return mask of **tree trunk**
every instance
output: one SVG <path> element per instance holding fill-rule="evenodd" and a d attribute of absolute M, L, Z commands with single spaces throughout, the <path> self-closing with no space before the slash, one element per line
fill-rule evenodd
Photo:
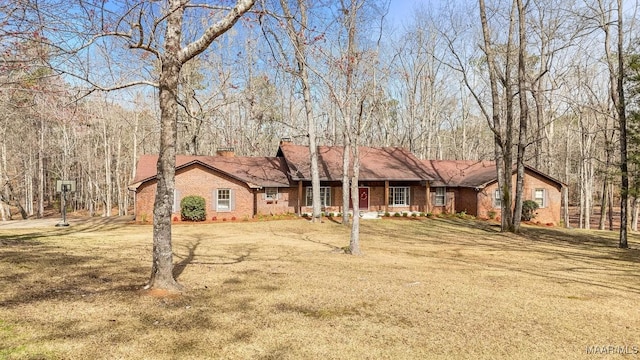
<path fill-rule="evenodd" d="M 639 212 L 640 198 L 638 197 L 633 197 L 632 203 L 631 214 L 632 215 L 631 220 L 631 230 L 637 232 L 638 230 L 638 218 Z"/>
<path fill-rule="evenodd" d="M 350 254 L 358 256 L 362 254 L 360 249 L 359 238 L 359 228 L 360 224 L 359 207 L 359 171 L 360 165 L 358 144 L 357 143 L 352 147 L 353 161 L 352 170 L 353 172 L 351 180 L 351 200 L 353 208 L 353 217 L 351 229 L 349 248 Z"/>
<path fill-rule="evenodd" d="M 344 140 L 343 155 L 343 160 L 342 189 L 343 193 L 342 195 L 343 211 L 342 224 L 345 226 L 349 226 L 350 222 L 349 217 L 350 181 L 349 171 L 350 165 L 350 153 L 351 151 L 350 140 L 347 134 L 347 130 L 345 125 L 345 132 L 343 135 Z"/>
<path fill-rule="evenodd" d="M 179 290 L 183 287 L 175 280 L 173 274 L 171 234 L 171 216 L 174 203 L 175 181 L 175 161 L 177 138 L 177 98 L 180 72 L 183 64 L 204 51 L 218 37 L 223 34 L 233 26 L 243 14 L 247 12 L 253 5 L 255 0 L 238 0 L 235 7 L 228 12 L 225 16 L 205 30 L 201 37 L 181 48 L 181 39 L 184 10 L 185 4 L 180 0 L 169 0 L 168 14 L 165 18 L 166 24 L 166 32 L 164 38 L 164 54 L 160 55 L 161 69 L 159 81 L 160 133 L 159 156 L 157 166 L 157 184 L 153 215 L 153 258 L 151 276 L 146 288 L 160 288 L 170 290 Z"/>
<path fill-rule="evenodd" d="M 45 131 L 44 124 L 44 120 L 41 119 L 39 146 L 38 149 L 38 204 L 37 217 L 41 219 L 44 215 L 45 177 L 44 160 L 44 135 Z"/>
<path fill-rule="evenodd" d="M 520 228 L 523 201 L 525 164 L 524 164 L 528 129 L 529 113 L 526 94 L 525 51 L 526 46 L 525 27 L 525 9 L 522 0 L 517 0 L 519 33 L 518 60 L 518 85 L 520 116 L 520 122 L 519 135 L 517 149 L 517 159 L 516 164 L 517 168 L 515 204 L 513 222 L 513 232 L 519 232 Z"/>
<path fill-rule="evenodd" d="M 614 230 L 613 223 L 614 214 L 613 203 L 613 184 L 610 183 L 608 189 L 607 193 L 608 199 L 608 218 L 609 230 L 612 231 Z"/>
<path fill-rule="evenodd" d="M 605 230 L 606 218 L 607 209 L 609 196 L 609 190 L 608 175 L 605 174 L 605 178 L 604 178 L 603 182 L 600 211 L 599 227 L 597 228 L 600 230 Z M 608 167 L 608 160 L 607 162 L 607 169 Z"/>
<path fill-rule="evenodd" d="M 501 231 L 513 231 L 512 192 L 512 169 L 513 161 L 512 156 L 513 134 L 513 93 L 510 80 L 511 68 L 511 58 L 510 54 L 515 23 L 513 19 L 516 10 L 515 1 L 512 5 L 506 55 L 506 60 L 504 76 L 504 100 L 506 104 L 506 122 L 503 127 L 501 116 L 503 110 L 498 87 L 499 80 L 496 61 L 486 13 L 486 8 L 484 0 L 479 0 L 479 6 L 483 37 L 483 47 L 487 60 L 491 93 L 492 113 L 490 126 L 494 135 L 494 149 L 495 153 L 498 183 L 501 193 Z"/>
<path fill-rule="evenodd" d="M 618 94 L 618 101 L 616 108 L 618 113 L 619 129 L 621 185 L 620 195 L 621 194 L 620 226 L 619 243 L 619 248 L 628 248 L 627 234 L 628 218 L 627 220 L 628 206 L 629 182 L 628 169 L 627 146 L 627 132 L 626 107 L 624 89 L 625 72 L 623 40 L 624 36 L 622 0 L 617 0 L 618 22 L 617 56 L 618 62 L 617 86 Z"/>
<path fill-rule="evenodd" d="M 316 124 L 313 113 L 313 105 L 311 93 L 311 88 L 307 66 L 307 25 L 308 21 L 307 16 L 307 0 L 298 0 L 298 5 L 300 16 L 299 22 L 300 29 L 296 30 L 293 17 L 286 0 L 279 0 L 287 21 L 287 32 L 290 39 L 294 46 L 295 57 L 298 68 L 296 75 L 301 82 L 303 95 L 309 143 L 311 181 L 312 185 L 312 222 L 320 222 L 321 216 L 320 181 L 318 164 Z"/>
<path fill-rule="evenodd" d="M 157 167 L 157 185 L 153 216 L 153 259 L 151 275 L 147 288 L 160 288 L 170 290 L 181 290 L 182 286 L 173 278 L 171 215 L 174 203 L 175 179 L 175 163 L 177 136 L 177 96 L 179 77 L 182 64 L 178 57 L 178 51 L 181 46 L 181 30 L 184 8 L 179 0 L 171 0 L 169 14 L 167 18 L 167 28 L 165 38 L 164 54 L 161 59 L 161 71 L 159 83 L 160 129 L 160 149 Z"/>

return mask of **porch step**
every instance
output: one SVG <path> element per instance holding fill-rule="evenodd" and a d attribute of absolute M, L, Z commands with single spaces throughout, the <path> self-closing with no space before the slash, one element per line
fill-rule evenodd
<path fill-rule="evenodd" d="M 362 219 L 371 220 L 376 219 L 380 219 L 377 212 L 360 212 L 360 218 Z"/>

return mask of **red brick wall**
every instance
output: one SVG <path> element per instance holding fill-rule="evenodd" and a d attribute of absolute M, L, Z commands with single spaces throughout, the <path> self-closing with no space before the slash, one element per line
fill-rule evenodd
<path fill-rule="evenodd" d="M 269 200 L 265 199 L 265 189 L 258 190 L 257 195 L 257 215 L 271 215 L 291 213 L 295 213 L 297 204 L 298 192 L 298 188 L 278 188 L 278 198 L 274 200 Z"/>
<path fill-rule="evenodd" d="M 156 186 L 156 180 L 152 180 L 143 184 L 137 189 L 135 203 L 135 220 L 138 222 L 152 222 L 153 218 L 153 210 L 155 198 Z"/>
<path fill-rule="evenodd" d="M 476 190 L 471 188 L 456 188 L 455 191 L 456 202 L 455 206 L 455 210 L 457 213 L 464 212 L 469 215 L 476 216 L 478 212 L 477 199 L 478 199 Z"/>
<path fill-rule="evenodd" d="M 536 215 L 533 221 L 545 224 L 549 223 L 556 225 L 560 222 L 561 216 L 561 189 L 556 184 L 533 172 L 526 171 L 524 181 L 523 196 L 524 200 L 533 200 L 533 193 L 535 189 L 545 189 L 547 207 L 536 209 Z M 479 212 L 478 217 L 489 217 L 489 211 L 496 211 L 496 216 L 500 216 L 500 208 L 493 208 L 493 202 L 494 194 L 498 186 L 497 182 L 488 186 L 478 194 Z M 514 185 L 513 192 L 515 198 L 515 188 L 516 176 L 514 173 L 512 180 Z"/>
<path fill-rule="evenodd" d="M 454 188 L 445 188 L 445 206 L 436 206 L 435 203 L 436 192 L 435 188 L 430 188 L 430 208 L 429 212 L 433 214 L 454 213 L 456 210 L 457 202 L 459 201 L 458 196 L 458 191 Z"/>
<path fill-rule="evenodd" d="M 177 206 L 173 207 L 177 209 L 171 216 L 180 218 L 179 202 L 182 198 L 192 195 L 202 196 L 205 200 L 207 221 L 211 221 L 214 216 L 219 220 L 226 219 L 231 220 L 233 216 L 238 220 L 246 218 L 252 218 L 254 214 L 254 199 L 259 205 L 262 201 L 262 195 L 256 193 L 244 183 L 225 175 L 203 167 L 197 164 L 176 171 Z M 140 186 L 136 195 L 136 221 L 146 221 L 151 222 L 153 218 L 153 204 L 155 199 L 156 181 L 154 180 Z M 217 212 L 215 208 L 216 201 L 215 196 L 215 189 L 228 189 L 233 190 L 235 199 L 235 206 L 233 211 L 225 212 Z"/>

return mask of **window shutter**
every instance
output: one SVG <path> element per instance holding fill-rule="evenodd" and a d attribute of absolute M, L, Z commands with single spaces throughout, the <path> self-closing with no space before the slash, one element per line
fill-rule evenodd
<path fill-rule="evenodd" d="M 411 187 L 407 187 L 407 203 L 408 201 L 407 205 L 411 205 Z"/>
<path fill-rule="evenodd" d="M 229 190 L 230 202 L 230 211 L 234 211 L 235 209 L 235 191 L 236 190 L 233 189 Z"/>
<path fill-rule="evenodd" d="M 281 194 L 278 188 L 278 191 L 276 195 L 276 199 L 279 200 L 281 199 Z"/>
<path fill-rule="evenodd" d="M 267 198 L 266 188 L 265 187 L 265 191 L 266 192 L 262 193 L 262 199 L 264 200 L 268 199 Z"/>
<path fill-rule="evenodd" d="M 548 205 L 548 197 L 547 190 L 545 189 L 543 189 L 543 207 L 545 207 L 545 209 Z"/>
<path fill-rule="evenodd" d="M 217 207 L 218 201 L 218 189 L 214 189 L 212 192 L 212 203 L 211 201 L 212 206 L 212 210 L 218 211 Z"/>

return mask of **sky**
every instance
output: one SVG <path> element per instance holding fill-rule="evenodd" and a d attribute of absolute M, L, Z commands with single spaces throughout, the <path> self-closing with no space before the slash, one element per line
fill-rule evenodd
<path fill-rule="evenodd" d="M 392 22 L 396 24 L 402 24 L 404 19 L 408 20 L 411 18 L 414 8 L 420 4 L 426 4 L 431 0 L 390 0 L 389 17 Z"/>

